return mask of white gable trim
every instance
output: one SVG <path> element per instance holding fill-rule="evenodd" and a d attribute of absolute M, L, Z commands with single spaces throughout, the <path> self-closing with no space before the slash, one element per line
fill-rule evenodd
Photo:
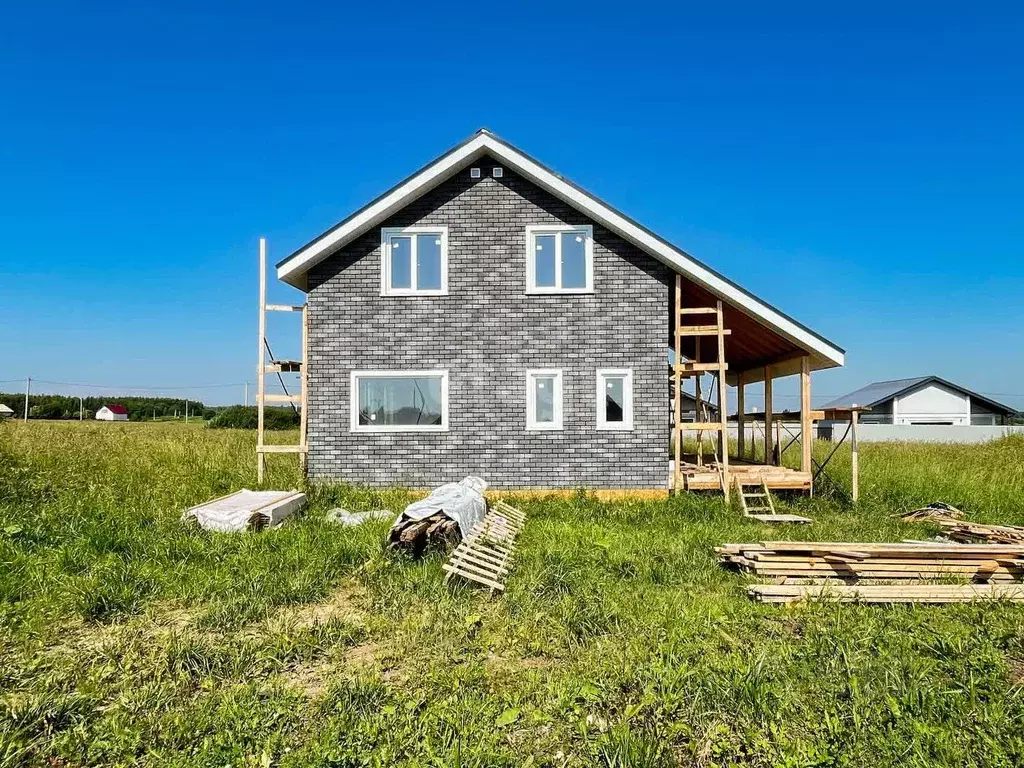
<path fill-rule="evenodd" d="M 688 255 L 658 238 L 635 223 L 517 150 L 486 132 L 481 132 L 425 168 L 324 236 L 295 253 L 277 267 L 277 278 L 305 291 L 307 270 L 449 177 L 484 153 L 491 155 L 524 176 L 732 305 L 817 357 L 815 368 L 843 366 L 844 352 L 725 279 Z"/>

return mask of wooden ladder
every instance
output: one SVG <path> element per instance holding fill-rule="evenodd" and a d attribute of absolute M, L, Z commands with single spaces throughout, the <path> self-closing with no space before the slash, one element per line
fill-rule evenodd
<path fill-rule="evenodd" d="M 308 316 L 307 305 L 296 306 L 266 303 L 266 241 L 261 237 L 259 247 L 259 341 L 256 402 L 257 408 L 257 480 L 262 484 L 266 467 L 266 454 L 299 453 L 300 468 L 305 472 L 308 449 L 307 440 L 307 386 L 308 382 L 307 365 Z M 301 333 L 302 359 L 298 361 L 274 359 L 266 334 L 266 315 L 267 311 L 284 312 L 301 312 Z M 298 444 L 265 444 L 265 409 L 267 403 L 287 403 L 299 412 L 300 426 Z M 298 373 L 300 377 L 300 390 L 298 394 L 289 393 L 281 376 L 282 373 Z M 284 394 L 266 393 L 266 376 L 276 374 Z"/>
<path fill-rule="evenodd" d="M 731 482 L 729 472 L 726 388 L 725 336 L 731 333 L 724 325 L 723 306 L 720 300 L 712 307 L 683 307 L 682 288 L 682 276 L 676 275 L 674 314 L 674 362 L 672 376 L 674 399 L 673 440 L 674 450 L 674 463 L 670 481 L 670 489 L 675 493 L 684 489 L 681 469 L 682 459 L 682 436 L 684 431 L 697 431 L 697 465 L 703 466 L 703 435 L 705 431 L 718 433 L 718 448 L 715 458 L 716 470 L 720 475 L 723 495 L 728 502 Z M 700 378 L 706 373 L 717 375 L 718 404 L 718 421 L 705 421 Z M 682 380 L 695 377 L 695 422 L 682 422 L 681 409 Z M 715 337 L 714 360 L 701 361 L 701 337 Z M 682 357 L 682 339 L 691 336 L 694 340 L 694 359 L 684 361 Z M 701 316 L 713 318 L 714 322 L 700 321 Z"/>
<path fill-rule="evenodd" d="M 813 523 L 812 519 L 798 515 L 777 513 L 774 504 L 773 498 L 767 485 L 767 481 L 762 479 L 758 491 L 748 492 L 738 476 L 735 481 L 744 517 L 754 519 L 766 523 L 787 523 L 806 524 Z"/>
<path fill-rule="evenodd" d="M 749 492 L 741 481 L 737 477 L 736 485 L 743 512 L 745 517 L 754 517 L 756 513 L 762 513 L 766 512 L 772 516 L 776 515 L 773 499 L 765 481 L 760 484 L 757 491 Z"/>

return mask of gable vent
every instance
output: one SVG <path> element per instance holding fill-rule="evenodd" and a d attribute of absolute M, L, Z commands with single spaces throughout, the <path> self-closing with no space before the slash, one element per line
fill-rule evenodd
<path fill-rule="evenodd" d="M 470 177 L 473 179 L 477 179 L 481 178 L 481 168 L 477 167 L 472 167 L 470 170 Z"/>
<path fill-rule="evenodd" d="M 503 178 L 503 167 L 494 167 L 492 170 L 492 176 L 495 178 Z"/>

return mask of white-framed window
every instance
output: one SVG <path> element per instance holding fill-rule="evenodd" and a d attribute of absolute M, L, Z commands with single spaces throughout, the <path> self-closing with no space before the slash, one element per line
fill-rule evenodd
<path fill-rule="evenodd" d="M 574 226 L 538 226 L 527 226 L 526 233 L 526 253 L 527 293 L 593 293 L 593 238 L 592 227 L 588 225 Z"/>
<path fill-rule="evenodd" d="M 448 287 L 448 237 L 447 226 L 417 226 L 402 228 L 381 228 L 382 273 L 381 280 L 381 296 L 432 295 L 446 295 Z"/>
<path fill-rule="evenodd" d="M 633 430 L 633 374 L 631 369 L 598 369 L 596 373 L 597 430 Z"/>
<path fill-rule="evenodd" d="M 350 386 L 350 427 L 353 432 L 391 432 L 444 431 L 448 430 L 448 370 L 411 371 L 395 370 L 376 370 L 372 371 L 352 371 Z"/>
<path fill-rule="evenodd" d="M 526 371 L 526 402 L 527 406 L 526 423 L 527 430 L 561 430 L 563 426 L 562 403 L 562 371 L 558 369 L 539 369 Z"/>

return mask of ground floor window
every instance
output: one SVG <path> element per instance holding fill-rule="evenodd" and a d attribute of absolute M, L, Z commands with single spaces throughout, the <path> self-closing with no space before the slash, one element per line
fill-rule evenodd
<path fill-rule="evenodd" d="M 448 371 L 353 371 L 351 385 L 351 430 L 362 432 L 445 431 L 448 426 Z"/>
<path fill-rule="evenodd" d="M 557 369 L 529 370 L 526 375 L 527 399 L 527 415 L 526 424 L 528 430 L 559 430 L 563 429 L 562 406 L 562 371 Z"/>
<path fill-rule="evenodd" d="M 597 428 L 607 430 L 631 430 L 633 426 L 633 414 L 632 371 L 627 369 L 598 369 L 596 379 Z"/>

